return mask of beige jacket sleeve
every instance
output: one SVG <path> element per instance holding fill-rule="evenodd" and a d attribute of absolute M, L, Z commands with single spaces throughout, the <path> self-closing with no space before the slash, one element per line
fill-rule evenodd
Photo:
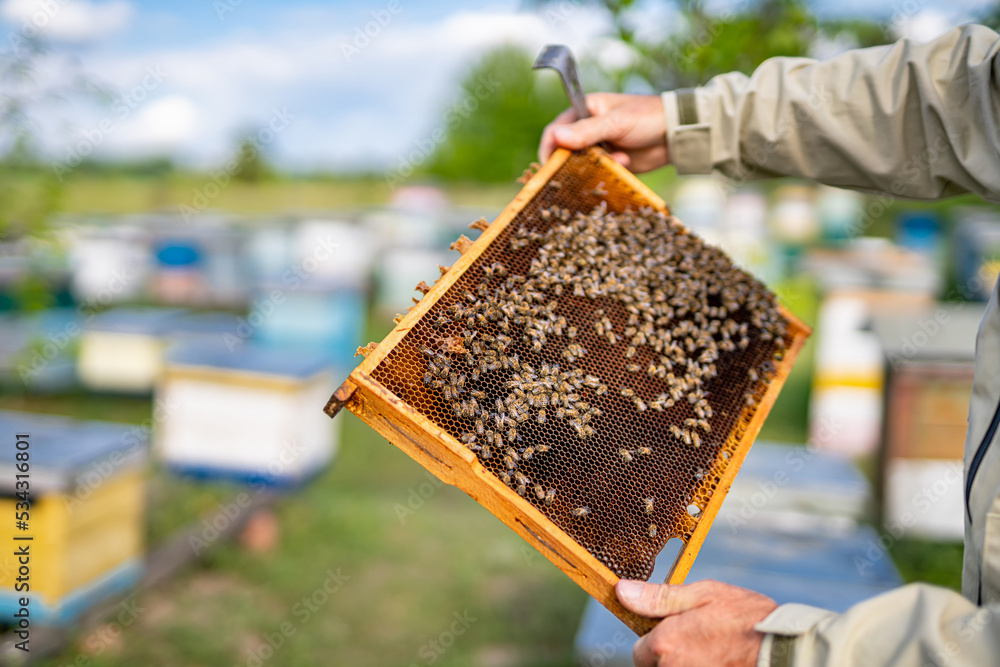
<path fill-rule="evenodd" d="M 993 665 L 1000 663 L 1000 609 L 991 606 L 979 607 L 952 590 L 922 584 L 911 584 L 860 603 L 842 614 L 797 604 L 782 605 L 757 626 L 758 631 L 768 633 L 758 658 L 758 667 L 793 666 L 921 667 L 930 666 L 967 667 Z"/>
<path fill-rule="evenodd" d="M 892 45 L 851 51 L 826 61 L 797 58 L 773 58 L 763 63 L 750 78 L 738 72 L 719 76 L 694 91 L 694 108 L 678 107 L 678 94 L 671 92 L 663 95 L 671 160 L 680 173 L 708 173 L 715 169 L 739 181 L 782 175 L 810 178 L 831 185 L 909 198 L 934 199 L 973 191 L 994 202 L 1000 199 L 1000 36 L 983 26 L 964 26 L 923 45 L 905 40 Z"/>

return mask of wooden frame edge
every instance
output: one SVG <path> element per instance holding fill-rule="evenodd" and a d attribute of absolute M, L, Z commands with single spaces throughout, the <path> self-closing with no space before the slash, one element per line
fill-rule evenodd
<path fill-rule="evenodd" d="M 620 605 L 613 588 L 620 578 L 526 500 L 518 495 L 481 464 L 474 454 L 375 380 L 356 369 L 345 384 L 353 387 L 344 407 L 360 417 L 380 434 L 443 482 L 461 489 L 519 535 L 578 585 L 607 608 L 639 635 L 646 634 L 659 620 L 637 616 Z"/>
<path fill-rule="evenodd" d="M 803 346 L 811 333 L 811 329 L 782 307 L 782 312 L 788 319 L 793 332 L 790 345 L 773 379 L 769 382 L 760 403 L 753 408 L 753 413 L 725 470 L 687 543 L 678 556 L 665 583 L 680 584 L 684 582 L 721 508 L 742 465 L 784 385 Z M 745 409 L 737 423 L 741 423 L 746 413 Z"/>
<path fill-rule="evenodd" d="M 402 319 L 399 323 L 365 359 L 357 368 L 369 375 L 396 346 L 409 331 L 483 253 L 492 242 L 521 211 L 528 202 L 537 195 L 556 171 L 561 168 L 572 153 L 560 148 L 552 156 L 526 184 L 518 194 L 503 210 L 500 214 L 417 303 Z"/>

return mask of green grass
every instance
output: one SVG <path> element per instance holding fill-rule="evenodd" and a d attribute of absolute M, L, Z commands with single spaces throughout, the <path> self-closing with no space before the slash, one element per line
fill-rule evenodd
<path fill-rule="evenodd" d="M 889 550 L 905 582 L 920 581 L 961 591 L 963 555 L 963 544 L 959 542 L 944 542 L 908 538 L 897 541 Z"/>
<path fill-rule="evenodd" d="M 105 641 L 102 628 L 81 637 L 69 651 L 46 664 L 64 666 L 84 655 L 90 665 L 244 665 L 264 642 L 263 636 L 289 628 L 295 632 L 267 664 L 368 666 L 424 664 L 431 641 L 450 629 L 455 612 L 477 619 L 436 662 L 440 665 L 480 664 L 547 666 L 572 665 L 571 644 L 586 597 L 572 582 L 484 509 L 456 488 L 432 485 L 429 474 L 347 412 L 340 417 L 344 444 L 336 465 L 302 491 L 282 497 L 277 508 L 282 533 L 279 549 L 269 554 L 249 553 L 233 543 L 216 546 L 205 562 L 139 598 L 140 618 L 114 641 Z M 151 513 L 154 541 L 198 514 L 212 511 L 226 497 L 224 485 L 205 486 L 164 475 L 154 475 Z M 0 405 L 49 412 L 119 414 L 110 397 L 85 398 L 74 408 L 66 397 L 15 402 L 5 398 Z M 322 586 L 330 570 L 350 578 L 307 618 L 300 602 Z M 396 507 L 407 507 L 412 490 L 423 503 L 401 520 Z M 135 408 L 132 421 L 141 421 L 145 413 Z"/>

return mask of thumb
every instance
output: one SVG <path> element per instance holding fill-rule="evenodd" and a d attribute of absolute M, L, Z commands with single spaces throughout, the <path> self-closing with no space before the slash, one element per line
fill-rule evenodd
<path fill-rule="evenodd" d="M 562 125 L 553 128 L 553 137 L 558 146 L 571 150 L 577 150 L 589 147 L 606 140 L 613 141 L 619 138 L 619 127 L 606 115 L 585 118 L 570 124 Z"/>
<path fill-rule="evenodd" d="M 638 581 L 621 579 L 616 585 L 617 595 L 623 606 L 638 615 L 654 618 L 660 618 L 675 615 L 706 604 L 711 597 L 700 583 L 681 585 L 652 584 Z"/>

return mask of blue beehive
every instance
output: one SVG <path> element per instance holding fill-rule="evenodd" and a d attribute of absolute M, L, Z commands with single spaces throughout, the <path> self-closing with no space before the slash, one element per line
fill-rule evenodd
<path fill-rule="evenodd" d="M 306 283 L 295 289 L 283 289 L 277 286 L 265 287 L 259 290 L 245 319 L 255 341 L 266 347 L 310 350 L 322 358 L 328 358 L 342 368 L 354 365 L 354 355 L 359 345 L 366 318 L 366 296 L 359 286 L 347 284 L 337 286 Z"/>

